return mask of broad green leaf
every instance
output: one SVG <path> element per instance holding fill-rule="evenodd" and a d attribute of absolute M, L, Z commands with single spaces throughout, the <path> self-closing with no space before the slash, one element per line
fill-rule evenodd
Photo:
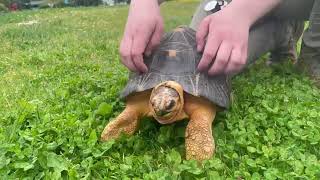
<path fill-rule="evenodd" d="M 90 134 L 89 137 L 88 141 L 88 145 L 89 147 L 93 147 L 96 143 L 97 142 L 97 138 L 96 131 L 93 129 Z"/>
<path fill-rule="evenodd" d="M 101 103 L 96 111 L 96 114 L 99 115 L 104 116 L 108 116 L 112 111 L 112 107 L 111 105 L 104 102 L 102 103 Z"/>
<path fill-rule="evenodd" d="M 218 172 L 216 171 L 211 171 L 209 172 L 208 173 L 208 177 L 206 177 L 210 180 L 218 180 L 222 179 Z"/>
<path fill-rule="evenodd" d="M 167 161 L 171 164 L 171 163 L 174 164 L 179 164 L 181 161 L 181 157 L 179 153 L 173 149 L 174 150 L 169 151 L 171 152 L 166 156 Z"/>
<path fill-rule="evenodd" d="M 17 169 L 24 169 L 22 170 L 26 171 L 33 168 L 34 166 L 34 165 L 28 162 L 16 162 L 15 164 L 14 162 L 14 167 Z"/>
<path fill-rule="evenodd" d="M 66 167 L 68 166 L 66 160 L 60 155 L 54 154 L 56 153 L 49 152 L 47 155 L 47 166 L 50 167 L 55 168 L 53 169 L 57 172 L 60 172 L 64 170 L 65 170 L 69 169 Z"/>

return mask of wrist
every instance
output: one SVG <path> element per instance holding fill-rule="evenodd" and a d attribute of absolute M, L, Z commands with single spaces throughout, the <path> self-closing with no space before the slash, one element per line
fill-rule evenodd
<path fill-rule="evenodd" d="M 131 0 L 131 3 L 129 4 L 142 4 L 140 3 L 145 4 L 151 4 L 153 5 L 158 4 L 159 5 L 164 1 L 166 0 Z"/>
<path fill-rule="evenodd" d="M 149 13 L 153 14 L 156 13 L 160 11 L 160 7 L 158 3 L 158 0 L 132 0 L 130 4 L 130 7 L 129 12 L 139 12 L 145 14 L 145 13 Z"/>

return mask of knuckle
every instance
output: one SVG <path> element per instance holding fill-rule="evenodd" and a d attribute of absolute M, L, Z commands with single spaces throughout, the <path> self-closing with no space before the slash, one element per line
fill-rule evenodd
<path fill-rule="evenodd" d="M 142 58 L 139 58 L 142 56 L 139 55 L 137 55 L 133 57 L 133 61 L 137 63 L 138 63 L 142 62 Z"/>
<path fill-rule="evenodd" d="M 138 60 L 139 54 L 135 52 L 133 53 L 132 54 L 132 58 L 136 61 L 137 58 Z"/>
<path fill-rule="evenodd" d="M 209 60 L 213 58 L 214 57 L 214 53 L 209 51 L 205 51 L 207 52 L 204 52 L 203 56 L 207 59 L 209 59 Z"/>
<path fill-rule="evenodd" d="M 218 57 L 217 60 L 220 64 L 227 64 L 228 63 L 228 59 L 225 57 Z"/>
<path fill-rule="evenodd" d="M 230 40 L 232 36 L 231 35 L 228 31 L 222 28 L 216 26 L 211 28 L 215 30 L 213 32 L 217 38 L 224 39 L 226 41 Z M 212 26 L 214 26 L 213 24 Z"/>
<path fill-rule="evenodd" d="M 131 52 L 131 56 L 134 58 L 136 58 L 142 55 L 143 54 L 143 50 L 142 50 L 139 48 L 133 48 Z"/>

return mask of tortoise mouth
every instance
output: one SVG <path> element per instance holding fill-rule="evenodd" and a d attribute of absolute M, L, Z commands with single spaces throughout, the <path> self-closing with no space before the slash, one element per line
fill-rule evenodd
<path fill-rule="evenodd" d="M 163 125 L 165 125 L 170 124 L 175 122 L 175 120 L 161 120 L 156 118 L 157 122 Z"/>
<path fill-rule="evenodd" d="M 169 116 L 171 112 L 172 111 L 167 111 L 163 110 L 165 111 L 161 110 L 159 111 L 157 111 L 155 112 L 158 117 L 162 117 Z"/>

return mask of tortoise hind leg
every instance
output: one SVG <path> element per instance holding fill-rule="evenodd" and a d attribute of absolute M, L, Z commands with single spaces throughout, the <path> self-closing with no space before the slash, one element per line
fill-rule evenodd
<path fill-rule="evenodd" d="M 134 134 L 137 129 L 138 129 L 140 118 L 147 115 L 149 112 L 148 102 L 150 93 L 138 93 L 133 96 L 128 98 L 127 100 L 126 107 L 123 112 L 119 115 L 118 115 L 116 119 L 112 121 L 106 126 L 101 135 L 101 140 L 104 141 L 117 138 L 123 133 L 130 135 Z"/>
<path fill-rule="evenodd" d="M 216 108 L 213 104 L 206 100 L 201 98 L 195 97 L 188 95 L 186 98 L 185 111 L 190 116 L 190 120 L 187 126 L 185 134 L 186 156 L 187 160 L 193 159 L 199 161 L 205 160 L 206 159 L 210 159 L 214 153 L 215 149 L 214 139 L 212 135 L 212 123 L 215 117 L 216 112 Z"/>

